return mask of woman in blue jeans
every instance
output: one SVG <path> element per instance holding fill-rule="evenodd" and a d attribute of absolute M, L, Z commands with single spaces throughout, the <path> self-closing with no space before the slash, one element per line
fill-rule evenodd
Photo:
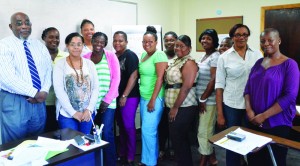
<path fill-rule="evenodd" d="M 254 50 L 246 44 L 250 35 L 250 30 L 246 25 L 240 24 L 235 24 L 229 32 L 229 36 L 233 39 L 234 45 L 220 56 L 218 61 L 216 75 L 216 81 L 215 85 L 216 93 L 217 117 L 217 123 L 219 128 L 229 127 L 236 126 L 241 126 L 245 120 L 246 113 L 245 106 L 245 102 L 243 96 L 243 94 L 250 70 L 257 60 L 263 56 L 259 51 Z M 231 166 L 237 166 L 241 165 L 241 158 L 242 156 L 238 154 L 228 150 L 226 152 L 226 165 Z"/>
<path fill-rule="evenodd" d="M 82 132 L 86 134 L 90 133 L 91 127 L 92 127 L 91 116 L 94 113 L 98 95 L 98 80 L 95 67 L 93 63 L 89 60 L 85 59 L 80 56 L 81 51 L 83 47 L 83 38 L 80 34 L 76 33 L 70 33 L 66 38 L 65 42 L 69 52 L 69 56 L 58 61 L 54 68 L 53 75 L 53 85 L 57 100 L 56 105 L 56 114 L 60 128 L 70 128 Z"/>
<path fill-rule="evenodd" d="M 104 149 L 104 166 L 116 166 L 116 151 L 114 137 L 114 118 L 116 106 L 116 98 L 118 95 L 118 89 L 120 81 L 120 69 L 119 62 L 116 55 L 112 52 L 103 49 L 106 47 L 108 39 L 106 34 L 100 32 L 96 32 L 92 38 L 93 52 L 87 54 L 83 56 L 84 58 L 91 59 L 94 63 L 96 67 L 99 83 L 99 93 L 97 106 L 98 110 L 95 119 L 95 123 L 98 125 L 104 124 L 102 135 L 103 140 L 109 142 L 109 147 Z"/>
<path fill-rule="evenodd" d="M 166 54 L 162 51 L 156 50 L 157 40 L 156 30 L 154 27 L 148 26 L 146 32 L 143 37 L 143 47 L 145 51 L 141 57 L 141 62 L 139 63 L 140 85 L 140 93 L 141 97 L 140 102 L 141 126 L 142 136 L 142 146 L 141 163 L 138 165 L 156 165 L 159 151 L 158 146 L 158 125 L 162 116 L 164 100 L 163 98 L 164 94 L 163 81 L 163 77 L 165 69 L 166 69 L 168 60 Z"/>

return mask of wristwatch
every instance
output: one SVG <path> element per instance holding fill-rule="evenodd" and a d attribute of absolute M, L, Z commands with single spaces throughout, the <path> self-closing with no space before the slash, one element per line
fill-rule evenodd
<path fill-rule="evenodd" d="M 123 98 L 127 98 L 127 96 L 123 94 L 122 97 Z"/>

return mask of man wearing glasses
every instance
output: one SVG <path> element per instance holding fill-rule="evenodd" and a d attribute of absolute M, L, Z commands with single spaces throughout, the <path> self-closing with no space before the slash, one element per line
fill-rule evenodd
<path fill-rule="evenodd" d="M 1 138 L 3 144 L 15 140 L 21 139 L 29 136 L 36 135 L 43 132 L 46 118 L 45 102 L 51 83 L 51 57 L 46 47 L 38 40 L 29 38 L 31 31 L 31 23 L 29 17 L 23 13 L 19 12 L 11 15 L 11 22 L 9 26 L 14 35 L 5 38 L 0 41 L 0 88 L 1 86 L 0 97 Z"/>

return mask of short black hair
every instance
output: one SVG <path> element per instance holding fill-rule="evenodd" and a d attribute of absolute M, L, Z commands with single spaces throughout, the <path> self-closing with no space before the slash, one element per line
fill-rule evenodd
<path fill-rule="evenodd" d="M 230 28 L 229 35 L 232 39 L 233 38 L 235 33 L 238 28 L 242 28 L 242 27 L 246 28 L 249 34 L 248 34 L 250 37 L 250 31 L 249 27 L 243 24 L 235 24 L 231 29 Z"/>
<path fill-rule="evenodd" d="M 67 36 L 65 40 L 65 44 L 68 44 L 66 45 L 70 44 L 71 40 L 75 37 L 80 37 L 82 41 L 82 43 L 84 43 L 84 39 L 83 38 L 79 33 L 75 32 L 71 33 Z"/>
<path fill-rule="evenodd" d="M 218 35 L 215 29 L 207 29 L 203 31 L 199 37 L 199 42 L 201 42 L 202 37 L 205 35 L 207 35 L 211 37 L 213 41 L 214 48 L 217 48 L 219 45 L 219 40 Z"/>
<path fill-rule="evenodd" d="M 102 32 L 96 32 L 92 37 L 92 42 L 94 42 L 95 38 L 102 36 L 104 37 L 105 41 L 105 47 L 106 47 L 108 42 L 108 38 L 106 34 Z"/>
<path fill-rule="evenodd" d="M 189 36 L 185 35 L 181 35 L 176 39 L 184 43 L 186 46 L 191 47 L 191 40 Z"/>
<path fill-rule="evenodd" d="M 164 38 L 169 35 L 172 35 L 176 40 L 178 38 L 177 34 L 175 32 L 171 31 L 167 32 L 166 32 L 164 36 Z"/>
<path fill-rule="evenodd" d="M 59 32 L 55 27 L 50 27 L 48 28 L 47 28 L 42 32 L 42 36 L 41 37 L 43 41 L 47 35 L 49 31 L 55 30 Z"/>
<path fill-rule="evenodd" d="M 155 27 L 153 26 L 147 26 L 146 31 L 144 35 L 144 36 L 148 34 L 150 34 L 154 36 L 156 42 L 158 38 L 157 35 L 157 31 Z"/>
<path fill-rule="evenodd" d="M 120 34 L 124 36 L 125 41 L 127 42 L 127 34 L 123 31 L 116 31 L 113 36 L 117 35 L 115 34 Z"/>
<path fill-rule="evenodd" d="M 93 22 L 87 19 L 83 19 L 81 23 L 80 28 L 82 29 L 85 24 L 89 24 L 93 25 L 94 28 L 94 26 Z"/>
<path fill-rule="evenodd" d="M 276 34 L 279 39 L 280 37 L 280 35 L 278 30 L 274 28 L 268 28 L 264 29 L 264 31 L 259 35 L 262 36 L 264 34 L 272 32 Z"/>

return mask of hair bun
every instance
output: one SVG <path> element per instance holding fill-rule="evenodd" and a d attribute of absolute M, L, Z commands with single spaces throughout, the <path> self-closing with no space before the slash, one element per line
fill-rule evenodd
<path fill-rule="evenodd" d="M 147 26 L 147 27 L 146 31 L 149 32 L 153 32 L 151 33 L 157 34 L 157 31 L 155 27 L 153 26 Z"/>

